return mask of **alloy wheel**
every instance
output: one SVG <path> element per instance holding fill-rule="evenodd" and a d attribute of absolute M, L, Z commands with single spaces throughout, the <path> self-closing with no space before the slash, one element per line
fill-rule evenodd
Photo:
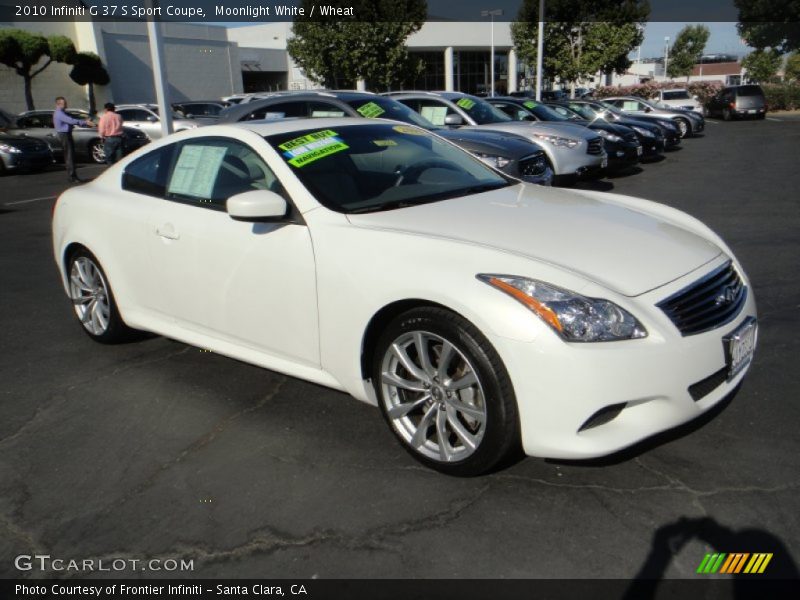
<path fill-rule="evenodd" d="M 94 336 L 100 336 L 107 331 L 110 321 L 110 301 L 107 283 L 100 270 L 92 260 L 85 256 L 80 256 L 72 262 L 69 278 L 70 297 L 76 313 L 83 327 Z"/>
<path fill-rule="evenodd" d="M 102 164 L 106 163 L 106 158 L 104 148 L 102 142 L 93 142 L 91 148 L 91 152 L 92 158 L 95 163 Z"/>
<path fill-rule="evenodd" d="M 427 458 L 438 462 L 449 463 L 464 460 L 475 452 L 481 444 L 486 429 L 487 413 L 484 391 L 475 369 L 463 352 L 451 342 L 438 335 L 423 331 L 410 331 L 398 336 L 388 347 L 381 363 L 381 383 L 384 406 L 391 425 L 408 446 Z"/>

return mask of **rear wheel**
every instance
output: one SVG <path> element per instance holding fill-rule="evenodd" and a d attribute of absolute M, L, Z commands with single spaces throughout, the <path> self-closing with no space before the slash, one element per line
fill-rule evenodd
<path fill-rule="evenodd" d="M 725 107 L 722 111 L 722 116 L 724 121 L 731 121 L 733 116 L 731 111 L 730 108 Z"/>
<path fill-rule="evenodd" d="M 94 162 L 98 164 L 105 164 L 106 160 L 103 141 L 99 140 L 95 140 L 90 143 L 89 149 L 91 157 Z"/>
<path fill-rule="evenodd" d="M 118 343 L 130 339 L 134 331 L 126 326 L 121 318 L 112 292 L 105 275 L 96 258 L 86 249 L 80 249 L 69 258 L 68 269 L 69 294 L 76 316 L 84 331 L 93 339 L 101 343 Z"/>
<path fill-rule="evenodd" d="M 411 310 L 397 317 L 387 328 L 378 342 L 373 359 L 373 381 L 384 418 L 405 449 L 420 462 L 443 473 L 458 476 L 473 476 L 488 472 L 519 445 L 516 402 L 511 381 L 498 355 L 486 338 L 468 321 L 445 309 L 426 307 Z"/>
<path fill-rule="evenodd" d="M 691 134 L 691 128 L 689 123 L 687 119 L 682 118 L 678 118 L 674 120 L 678 126 L 680 133 L 680 137 L 684 138 Z"/>

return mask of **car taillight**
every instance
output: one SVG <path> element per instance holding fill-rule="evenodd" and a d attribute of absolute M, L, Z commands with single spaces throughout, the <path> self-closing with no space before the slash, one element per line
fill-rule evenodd
<path fill-rule="evenodd" d="M 736 107 L 736 103 L 731 101 L 730 106 L 731 109 L 735 109 Z"/>

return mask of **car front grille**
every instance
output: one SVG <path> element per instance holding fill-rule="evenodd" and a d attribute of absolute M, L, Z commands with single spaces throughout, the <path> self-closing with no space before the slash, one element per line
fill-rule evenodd
<path fill-rule="evenodd" d="M 593 155 L 598 155 L 602 154 L 603 150 L 603 142 L 600 137 L 596 137 L 589 140 L 587 149 L 587 153 Z"/>
<path fill-rule="evenodd" d="M 695 335 L 721 326 L 733 320 L 740 311 L 746 299 L 747 288 L 730 261 L 694 283 L 656 305 L 671 319 L 683 336 Z"/>
<path fill-rule="evenodd" d="M 519 170 L 521 175 L 527 177 L 533 177 L 542 176 L 545 172 L 547 167 L 546 158 L 541 154 L 524 158 L 519 161 Z"/>
<path fill-rule="evenodd" d="M 623 139 L 628 142 L 638 142 L 638 136 L 633 132 L 628 132 L 623 135 Z"/>

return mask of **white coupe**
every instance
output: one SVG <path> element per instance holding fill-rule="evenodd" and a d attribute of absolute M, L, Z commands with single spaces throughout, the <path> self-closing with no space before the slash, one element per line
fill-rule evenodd
<path fill-rule="evenodd" d="M 122 160 L 88 185 L 68 189 L 53 209 L 54 254 L 79 323 L 94 340 L 112 344 L 142 329 L 342 391 L 379 407 L 398 440 L 422 463 L 454 476 L 484 473 L 520 444 L 527 455 L 574 459 L 606 455 L 703 414 L 735 389 L 751 363 L 757 336 L 755 300 L 747 277 L 725 242 L 695 218 L 663 205 L 620 195 L 546 188 L 524 184 L 490 168 L 447 141 L 412 126 L 382 120 L 318 119 L 211 126 L 167 137 Z"/>

